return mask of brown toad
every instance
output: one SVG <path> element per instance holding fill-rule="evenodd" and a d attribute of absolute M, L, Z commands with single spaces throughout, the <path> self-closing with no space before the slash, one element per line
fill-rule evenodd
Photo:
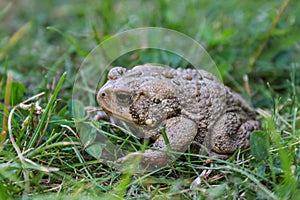
<path fill-rule="evenodd" d="M 147 149 L 143 154 L 141 163 L 146 166 L 153 169 L 165 165 L 170 161 L 171 157 L 166 151 L 169 147 L 172 151 L 184 152 L 191 143 L 196 144 L 201 151 L 201 153 L 224 159 L 229 157 L 235 150 L 249 148 L 249 142 L 250 134 L 253 130 L 260 129 L 260 124 L 255 119 L 255 113 L 248 104 L 241 96 L 222 84 L 215 76 L 203 70 L 187 69 L 170 69 L 160 66 L 156 66 L 149 64 L 137 66 L 130 70 L 120 67 L 116 67 L 111 69 L 108 75 L 109 80 L 99 91 L 97 97 L 97 101 L 106 113 L 116 119 L 116 123 L 120 125 L 124 122 L 131 128 L 133 134 L 141 138 L 152 137 L 156 137 L 153 147 L 159 150 Z M 162 128 L 167 136 L 167 140 L 161 135 Z M 165 139 L 169 144 L 166 144 Z"/>

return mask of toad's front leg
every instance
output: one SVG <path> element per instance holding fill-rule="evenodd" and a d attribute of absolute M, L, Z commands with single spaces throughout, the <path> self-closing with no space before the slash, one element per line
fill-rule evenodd
<path fill-rule="evenodd" d="M 178 117 L 174 117 L 166 120 L 165 125 L 165 129 L 166 135 L 168 139 L 169 144 L 167 145 L 162 133 L 154 143 L 152 147 L 156 149 L 148 149 L 144 152 L 140 154 L 142 157 L 139 166 L 140 170 L 153 170 L 162 167 L 171 162 L 175 155 L 172 155 L 171 152 L 185 152 L 188 147 L 194 139 L 197 133 L 197 124 L 191 120 L 180 116 Z M 138 155 L 138 153 L 133 153 L 117 160 L 120 162 L 124 162 L 130 157 Z"/>

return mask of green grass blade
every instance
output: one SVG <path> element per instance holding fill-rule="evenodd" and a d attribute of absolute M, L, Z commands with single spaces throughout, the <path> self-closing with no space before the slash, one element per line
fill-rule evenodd
<path fill-rule="evenodd" d="M 60 89 L 66 76 L 66 73 L 63 73 L 63 74 L 59 80 L 59 81 L 55 89 L 53 94 L 50 99 L 49 102 L 46 107 L 42 117 L 33 135 L 28 144 L 27 148 L 32 148 L 35 144 L 38 137 L 41 131 L 44 129 L 47 122 L 48 115 L 54 103 Z"/>
<path fill-rule="evenodd" d="M 75 39 L 69 35 L 66 34 L 56 28 L 52 27 L 47 27 L 48 30 L 51 30 L 56 32 L 62 35 L 68 42 L 74 46 L 79 55 L 84 56 L 84 57 L 88 55 L 88 53 L 83 49 L 82 49 L 81 45 L 77 43 Z"/>

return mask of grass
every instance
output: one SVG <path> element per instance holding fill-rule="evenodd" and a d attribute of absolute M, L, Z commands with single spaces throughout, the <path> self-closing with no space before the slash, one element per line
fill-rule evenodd
<path fill-rule="evenodd" d="M 0 199 L 124 199 L 293 199 L 300 197 L 300 135 L 299 92 L 300 88 L 299 67 L 299 31 L 300 20 L 298 12 L 300 5 L 296 1 L 242 2 L 231 0 L 226 2 L 196 1 L 179 1 L 175 3 L 165 0 L 149 1 L 69 1 L 48 0 L 39 2 L 24 0 L 15 2 L 5 1 L 0 2 L 0 129 Z M 142 26 L 159 26 L 173 29 L 188 35 L 201 43 L 216 62 L 225 83 L 242 94 L 255 107 L 264 130 L 253 133 L 251 140 L 251 148 L 243 152 L 238 151 L 229 159 L 225 161 L 192 154 L 187 152 L 176 161 L 160 170 L 143 173 L 136 173 L 118 168 L 115 163 L 90 156 L 99 154 L 99 148 L 89 148 L 86 142 L 93 139 L 96 133 L 91 133 L 87 139 L 81 141 L 72 110 L 72 91 L 77 72 L 86 55 L 98 44 L 116 33 Z M 151 62 L 158 62 L 174 66 L 187 66 L 186 62 L 172 54 L 162 51 L 147 50 L 131 52 L 114 61 L 114 65 L 132 66 L 140 63 Z M 109 136 L 114 144 L 120 144 L 129 150 L 134 151 L 146 147 L 136 139 L 111 126 L 101 122 L 93 122 L 89 124 Z M 85 118 L 84 106 L 78 104 Z"/>

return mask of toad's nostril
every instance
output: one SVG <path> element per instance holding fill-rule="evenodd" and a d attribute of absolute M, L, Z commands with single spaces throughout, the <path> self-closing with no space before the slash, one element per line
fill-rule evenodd
<path fill-rule="evenodd" d="M 101 94 L 102 97 L 105 97 L 106 95 L 103 91 Z"/>

